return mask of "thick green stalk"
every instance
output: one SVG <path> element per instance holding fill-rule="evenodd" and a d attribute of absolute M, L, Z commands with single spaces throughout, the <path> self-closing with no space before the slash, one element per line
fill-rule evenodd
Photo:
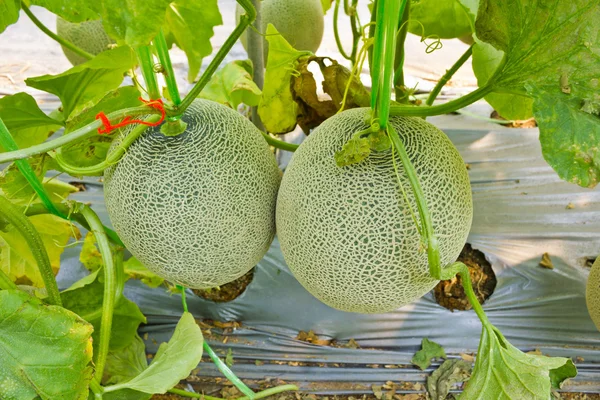
<path fill-rule="evenodd" d="M 261 91 L 264 85 L 264 52 L 263 45 L 264 39 L 259 33 L 261 25 L 262 5 L 262 0 L 252 0 L 252 5 L 255 7 L 256 15 L 253 25 L 255 29 L 249 29 L 247 32 L 247 39 L 248 55 L 253 67 L 253 81 Z M 258 112 L 258 106 L 251 106 L 251 119 L 254 124 L 259 130 L 264 131 L 265 129 Z"/>
<path fill-rule="evenodd" d="M 10 278 L 6 275 L 2 269 L 0 269 L 0 289 L 5 290 L 18 290 L 18 288 Z"/>
<path fill-rule="evenodd" d="M 270 388 L 260 392 L 255 393 L 254 398 L 255 400 L 264 398 L 278 394 L 287 391 L 296 391 L 300 389 L 295 385 L 282 385 L 276 387 Z M 167 391 L 170 393 L 176 394 L 184 397 L 205 399 L 206 400 L 224 400 L 219 398 L 196 393 L 190 392 L 183 390 L 174 388 Z M 240 397 L 234 400 L 250 400 L 250 398 L 246 396 Z"/>
<path fill-rule="evenodd" d="M 421 107 L 408 105 L 399 105 L 390 107 L 390 116 L 410 116 L 425 117 L 445 114 L 454 112 L 471 104 L 482 98 L 493 91 L 493 88 L 490 84 L 477 89 L 471 93 L 449 102 L 437 105 Z"/>
<path fill-rule="evenodd" d="M 269 145 L 279 149 L 291 152 L 295 152 L 299 145 L 283 141 L 276 139 L 269 135 L 261 131 L 262 134 L 265 139 Z"/>
<path fill-rule="evenodd" d="M 3 196 L 0 196 L 0 219 L 9 223 L 20 233 L 27 243 L 33 257 L 36 261 L 37 265 L 48 295 L 48 301 L 50 304 L 62 306 L 59 290 L 55 278 L 50 261 L 43 242 L 35 227 L 23 213 L 21 209 L 13 204 Z"/>
<path fill-rule="evenodd" d="M 395 72 L 394 75 L 394 80 L 395 98 L 397 102 L 408 103 L 408 96 L 405 96 L 405 90 L 404 71 L 403 71 L 405 56 L 405 50 L 404 46 L 408 30 L 408 22 L 410 15 L 410 1 L 408 1 L 404 9 L 399 25 L 400 29 L 397 40 L 394 63 Z"/>
<path fill-rule="evenodd" d="M 358 0 L 352 0 L 352 6 L 353 12 L 350 16 L 350 23 L 353 36 L 353 41 L 351 53 L 350 57 L 351 59 L 352 67 L 357 61 L 358 46 L 362 35 L 362 28 L 360 25 L 359 21 L 357 8 Z"/>
<path fill-rule="evenodd" d="M 115 250 L 114 260 L 116 276 L 115 281 L 115 304 L 119 303 L 123 295 L 124 287 L 126 281 L 124 267 L 124 249 L 120 248 Z"/>
<path fill-rule="evenodd" d="M 255 399 L 255 393 L 239 378 L 235 374 L 219 357 L 212 349 L 205 340 L 203 343 L 203 349 L 209 356 L 219 371 L 243 393 L 251 400 Z"/>
<path fill-rule="evenodd" d="M 92 379 L 90 382 L 90 390 L 93 394 L 95 400 L 101 400 L 103 397 L 104 390 L 102 386 L 96 381 Z"/>
<path fill-rule="evenodd" d="M 156 77 L 154 70 L 154 63 L 152 58 L 152 54 L 149 46 L 141 46 L 135 49 L 140 65 L 142 73 L 150 99 L 153 100 L 160 99 L 161 96 Z"/>
<path fill-rule="evenodd" d="M 467 50 L 455 63 L 441 78 L 436 85 L 428 97 L 426 101 L 426 105 L 430 106 L 432 105 L 444 86 L 464 63 L 471 57 L 472 53 L 473 45 L 471 45 Z"/>
<path fill-rule="evenodd" d="M 95 176 L 100 174 L 108 167 L 118 162 L 132 143 L 144 133 L 148 126 L 141 124 L 133 129 L 112 152 L 108 154 L 105 160 L 96 165 L 85 167 L 80 167 L 69 164 L 62 156 L 60 149 L 57 149 L 55 153 L 51 154 L 61 169 L 72 176 Z M 145 119 L 146 122 L 153 123 L 161 119 L 159 115 L 151 115 Z"/>
<path fill-rule="evenodd" d="M 98 134 L 97 129 L 102 126 L 101 120 L 96 120 L 81 128 L 49 141 L 23 149 L 13 150 L 5 149 L 9 151 L 0 154 L 0 164 L 30 157 L 36 155 L 46 153 L 59 147 L 79 141 L 93 136 Z M 159 111 L 153 108 L 143 106 L 139 107 L 128 108 L 113 112 L 107 115 L 108 119 L 112 121 L 120 120 L 127 116 L 135 116 L 153 114 L 159 113 Z"/>
<path fill-rule="evenodd" d="M 181 286 L 182 285 L 177 285 L 177 287 L 181 292 L 182 305 L 184 312 L 188 312 L 188 308 L 186 298 L 185 287 Z"/>
<path fill-rule="evenodd" d="M 175 116 L 182 115 L 184 112 L 198 96 L 203 89 L 210 80 L 212 76 L 228 53 L 244 31 L 256 18 L 256 13 L 252 4 L 251 0 L 236 0 L 243 7 L 246 12 L 240 19 L 239 23 L 231 34 L 219 50 L 199 80 L 190 91 L 179 106 L 167 111 L 168 116 Z"/>
<path fill-rule="evenodd" d="M 99 383 L 101 382 L 109 349 L 116 293 L 116 278 L 117 274 L 111 247 L 100 220 L 94 211 L 88 205 L 82 205 L 79 211 L 86 220 L 95 237 L 102 259 L 104 265 L 103 269 L 104 273 L 104 288 L 100 334 L 97 354 L 96 355 L 94 380 Z"/>
<path fill-rule="evenodd" d="M 373 0 L 372 7 L 371 17 L 369 27 L 368 38 L 375 38 L 376 22 L 377 18 L 378 0 Z M 370 46 L 368 49 L 368 60 L 369 70 L 372 71 L 373 69 L 373 55 L 374 47 Z"/>
<path fill-rule="evenodd" d="M 181 97 L 177 86 L 175 74 L 173 69 L 165 36 L 162 29 L 161 29 L 153 42 L 156 49 L 158 57 L 162 66 L 166 84 L 172 101 L 175 106 L 181 105 Z"/>
<path fill-rule="evenodd" d="M 94 58 L 94 55 L 87 52 L 80 48 L 76 46 L 72 43 L 61 37 L 50 30 L 39 21 L 27 6 L 24 1 L 21 1 L 21 8 L 30 19 L 41 31 L 64 47 L 67 48 L 80 56 L 85 58 L 88 60 Z"/>

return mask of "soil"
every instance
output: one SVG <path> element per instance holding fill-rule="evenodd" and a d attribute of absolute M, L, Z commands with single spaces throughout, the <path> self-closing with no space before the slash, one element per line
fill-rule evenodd
<path fill-rule="evenodd" d="M 490 264 L 483 253 L 477 249 L 473 249 L 468 242 L 464 247 L 457 261 L 463 262 L 469 269 L 474 290 L 480 303 L 484 303 L 491 295 L 496 287 L 497 281 L 494 273 Z M 437 303 L 452 311 L 457 310 L 468 310 L 472 308 L 465 295 L 460 276 L 457 276 L 449 280 L 441 281 L 434 289 L 435 298 Z"/>
<path fill-rule="evenodd" d="M 202 290 L 198 289 L 193 289 L 193 292 L 197 295 L 205 299 L 219 303 L 232 301 L 241 295 L 252 281 L 254 273 L 254 267 L 251 270 L 241 277 L 231 282 L 217 288 L 205 289 Z"/>
<path fill-rule="evenodd" d="M 515 120 L 512 122 L 507 124 L 503 124 L 503 126 L 511 128 L 533 128 L 537 127 L 537 124 L 534 118 L 529 118 L 531 119 L 523 120 Z M 490 118 L 499 120 L 506 121 L 506 119 L 499 115 L 497 111 L 494 110 L 490 116 Z"/>

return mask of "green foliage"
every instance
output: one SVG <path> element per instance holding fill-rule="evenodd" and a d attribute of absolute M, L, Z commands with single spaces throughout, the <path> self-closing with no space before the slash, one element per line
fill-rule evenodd
<path fill-rule="evenodd" d="M 106 388 L 107 392 L 124 389 L 131 389 L 150 394 L 159 393 L 164 393 L 189 375 L 190 371 L 198 365 L 202 356 L 203 336 L 191 313 L 184 312 L 169 342 L 161 344 L 150 366 L 138 375 L 127 381 Z"/>
<path fill-rule="evenodd" d="M 212 50 L 210 39 L 214 35 L 213 28 L 222 24 L 222 18 L 217 5 L 217 0 L 179 0 L 171 3 L 166 10 L 164 27 L 169 43 L 174 43 L 185 52 L 189 63 L 188 78 L 190 82 L 194 81 L 197 76 L 201 66 L 203 58 L 211 54 Z"/>
<path fill-rule="evenodd" d="M 36 102 L 32 96 L 26 93 L 22 92 L 0 98 L 0 116 L 13 137 L 19 148 L 26 148 L 43 142 L 56 130 L 63 126 L 63 123 L 47 116 L 44 112 L 40 110 Z M 0 143 L 0 153 L 5 151 Z"/>
<path fill-rule="evenodd" d="M 0 2 L 0 34 L 6 29 L 6 27 L 14 23 L 18 20 L 21 7 L 20 6 L 21 3 L 20 0 L 4 0 Z"/>
<path fill-rule="evenodd" d="M 419 36 L 436 36 L 443 39 L 456 38 L 472 33 L 472 26 L 467 12 L 458 0 L 421 0 L 411 4 L 410 15 L 410 21 L 408 25 L 409 32 Z"/>
<path fill-rule="evenodd" d="M 80 22 L 98 19 L 98 14 L 94 9 L 96 2 L 91 2 L 88 0 L 29 0 L 30 5 L 35 5 L 43 7 L 66 20 L 72 22 Z"/>
<path fill-rule="evenodd" d="M 362 161 L 367 157 L 368 157 L 371 151 L 369 141 L 366 137 L 363 137 L 363 132 L 357 132 L 344 144 L 341 150 L 336 152 L 334 156 L 336 163 L 339 167 L 342 167 L 358 163 Z"/>
<path fill-rule="evenodd" d="M 115 89 L 123 82 L 123 74 L 137 64 L 134 52 L 128 47 L 124 46 L 103 52 L 88 62 L 76 66 L 58 75 L 46 75 L 25 80 L 28 86 L 57 95 L 61 99 L 64 118 L 67 119 L 99 101 L 111 90 Z"/>
<path fill-rule="evenodd" d="M 0 398 L 26 400 L 40 398 L 44 400 L 67 400 L 88 398 L 88 386 L 93 374 L 91 362 L 92 352 L 91 336 L 93 327 L 70 311 L 60 307 L 43 305 L 41 301 L 19 291 L 1 290 L 0 295 L 0 367 Z"/>
<path fill-rule="evenodd" d="M 551 357 L 525 354 L 510 344 L 499 331 L 488 323 L 484 325 L 477 356 L 474 372 L 460 398 L 462 400 L 479 399 L 483 392 L 487 398 L 500 399 L 516 399 L 549 400 L 551 393 L 551 387 L 558 388 L 561 382 L 576 375 L 577 371 L 571 360 L 563 357 Z"/>
<path fill-rule="evenodd" d="M 587 187 L 594 187 L 597 183 L 600 172 L 598 140 L 597 116 L 589 114 L 582 106 L 589 100 L 595 101 L 600 83 L 597 74 L 600 63 L 597 56 L 600 51 L 599 26 L 596 22 L 600 19 L 600 2 L 596 0 L 578 0 L 570 2 L 556 2 L 552 0 L 520 0 L 508 2 L 497 2 L 489 0 L 481 0 L 476 26 L 477 37 L 505 53 L 504 60 L 487 84 L 496 91 L 527 95 L 535 99 L 533 107 L 534 115 L 541 120 L 539 125 L 544 157 L 562 179 Z M 560 130 L 563 141 L 556 147 L 556 141 L 551 139 Z M 564 154 L 571 154 L 571 162 L 564 162 Z M 570 90 L 565 90 L 563 83 L 566 79 Z"/>
<path fill-rule="evenodd" d="M 472 368 L 471 364 L 461 359 L 446 359 L 427 379 L 427 390 L 429 394 L 429 398 L 433 400 L 446 400 L 452 386 L 460 382 L 463 382 L 469 379 Z"/>
<path fill-rule="evenodd" d="M 290 88 L 290 81 L 299 58 L 312 53 L 305 51 L 297 51 L 279 34 L 273 25 L 269 24 L 266 32 L 269 45 L 269 54 L 266 67 L 265 80 L 262 97 L 258 107 L 258 112 L 268 132 L 277 133 L 285 133 L 293 130 L 296 125 L 297 105 L 293 100 Z"/>
<path fill-rule="evenodd" d="M 70 288 L 61 293 L 61 297 L 64 307 L 76 313 L 94 326 L 94 345 L 97 345 L 100 331 L 102 311 L 102 305 L 104 297 L 104 284 L 100 281 L 102 274 L 97 270 L 89 276 L 85 277 Z M 139 309 L 137 305 L 123 296 L 121 296 L 115 304 L 110 344 L 110 350 L 122 349 L 127 346 L 133 341 L 140 323 L 146 322 L 146 319 Z"/>
<path fill-rule="evenodd" d="M 430 366 L 432 359 L 446 358 L 445 352 L 442 346 L 435 342 L 431 341 L 426 338 L 422 338 L 421 349 L 417 351 L 411 360 L 411 363 L 418 366 L 422 370 L 424 370 Z"/>
<path fill-rule="evenodd" d="M 236 60 L 227 64 L 219 71 L 214 74 L 209 82 L 198 97 L 211 100 L 228 106 L 235 109 L 242 103 L 251 106 L 257 106 L 262 92 L 252 80 L 253 67 L 251 60 Z"/>

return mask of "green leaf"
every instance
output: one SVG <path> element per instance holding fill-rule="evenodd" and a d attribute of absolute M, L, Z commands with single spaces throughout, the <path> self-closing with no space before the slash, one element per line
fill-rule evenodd
<path fill-rule="evenodd" d="M 218 8 L 217 0 L 179 0 L 170 4 L 166 10 L 165 23 L 165 33 L 170 42 L 175 44 L 186 53 L 189 65 L 188 76 L 188 81 L 193 82 L 196 78 L 200 70 L 202 63 L 202 59 L 212 53 L 212 47 L 209 39 L 214 35 L 214 27 L 223 23 L 221 15 Z"/>
<path fill-rule="evenodd" d="M 0 0 L 0 34 L 10 25 L 16 22 L 19 18 L 20 6 L 21 3 L 20 0 Z"/>
<path fill-rule="evenodd" d="M 321 0 L 321 2 L 323 9 L 323 13 L 325 14 L 331 7 L 334 0 Z"/>
<path fill-rule="evenodd" d="M 60 99 L 63 107 L 63 113 L 66 119 L 101 100 L 109 91 L 118 87 L 123 82 L 123 74 L 137 64 L 134 52 L 129 47 L 123 46 L 100 53 L 91 60 L 70 69 L 58 75 L 47 75 L 26 79 L 26 85 L 57 95 Z"/>
<path fill-rule="evenodd" d="M 134 257 L 130 257 L 123 265 L 125 274 L 128 278 L 141 280 L 140 281 L 153 289 L 163 284 L 164 279 L 155 274 L 142 265 L 141 262 Z M 89 271 L 93 272 L 98 270 L 104 266 L 103 261 L 100 253 L 95 243 L 96 243 L 94 235 L 89 231 L 85 238 L 80 255 L 80 261 Z"/>
<path fill-rule="evenodd" d="M 430 366 L 432 359 L 446 358 L 445 352 L 442 346 L 435 342 L 431 341 L 426 338 L 422 338 L 421 349 L 417 351 L 411 360 L 411 363 L 418 366 L 422 370 L 424 370 Z"/>
<path fill-rule="evenodd" d="M 473 374 L 460 398 L 461 400 L 480 399 L 483 392 L 489 399 L 515 399 L 546 400 L 550 398 L 552 385 L 558 385 L 567 378 L 575 377 L 577 370 L 570 359 L 559 357 L 550 357 L 526 354 L 511 345 L 497 329 L 488 323 L 483 329 Z"/>
<path fill-rule="evenodd" d="M 19 147 L 24 148 L 44 142 L 51 134 L 62 126 L 62 122 L 52 119 L 40 110 L 34 98 L 28 94 L 21 92 L 16 94 L 7 96 L 0 98 L 0 116 Z M 0 144 L 0 152 L 5 151 Z"/>
<path fill-rule="evenodd" d="M 337 166 L 342 167 L 358 163 L 362 161 L 369 156 L 371 149 L 369 139 L 363 136 L 364 132 L 356 132 L 343 146 L 341 150 L 336 152 L 334 156 Z"/>
<path fill-rule="evenodd" d="M 203 336 L 191 313 L 184 312 L 169 342 L 161 344 L 150 366 L 141 373 L 129 381 L 105 388 L 109 392 L 119 389 L 128 388 L 147 393 L 164 393 L 173 387 L 182 379 L 188 376 L 191 370 L 197 367 L 202 355 Z"/>
<path fill-rule="evenodd" d="M 96 116 L 100 111 L 106 114 L 126 108 L 138 106 L 142 104 L 139 99 L 141 94 L 137 88 L 132 86 L 124 86 L 109 92 L 97 103 L 85 108 L 68 120 L 65 135 L 94 121 Z M 70 164 L 79 167 L 87 167 L 99 164 L 105 160 L 115 135 L 96 135 L 92 137 L 61 147 L 61 156 Z"/>
<path fill-rule="evenodd" d="M 75 283 L 73 287 L 61 293 L 61 297 L 64 307 L 76 313 L 94 326 L 94 345 L 98 344 L 101 322 L 103 297 L 104 295 L 104 284 L 99 280 L 103 278 L 103 274 L 96 272 L 95 280 L 93 277 L 85 277 L 80 281 Z M 141 312 L 136 304 L 127 299 L 125 296 L 121 296 L 115 305 L 112 326 L 110 345 L 110 350 L 116 350 L 121 349 L 127 346 L 134 340 L 140 323 L 146 322 L 146 318 Z"/>
<path fill-rule="evenodd" d="M 540 127 L 540 136 L 556 135 L 559 130 L 562 137 L 570 137 L 569 153 L 577 156 L 566 163 L 564 155 L 557 152 L 559 146 L 543 146 L 544 157 L 562 178 L 586 187 L 592 187 L 597 184 L 600 167 L 598 160 L 596 120 L 590 119 L 589 108 L 583 105 L 595 102 L 600 84 L 598 73 L 600 66 L 600 26 L 597 22 L 600 18 L 600 0 L 557 1 L 553 0 L 516 0 L 508 2 L 481 0 L 476 25 L 477 37 L 505 53 L 504 59 L 498 70 L 488 83 L 497 92 L 506 92 L 534 97 L 534 115 L 539 116 L 545 121 Z M 567 122 L 557 116 L 555 112 L 560 112 L 562 117 L 569 116 Z M 581 127 L 589 128 L 582 131 Z"/>
<path fill-rule="evenodd" d="M 282 37 L 271 23 L 267 25 L 266 38 L 269 44 L 269 49 L 262 96 L 258 108 L 258 112 L 267 131 L 273 133 L 288 133 L 296 126 L 297 105 L 293 99 L 290 87 L 291 79 L 296 67 L 297 62 L 300 57 L 313 54 L 306 51 L 297 51 Z"/>
<path fill-rule="evenodd" d="M 145 350 L 145 345 L 140 336 L 136 334 L 134 338 L 129 345 L 124 348 L 117 351 L 110 351 L 107 356 L 106 365 L 103 382 L 104 385 L 110 385 L 128 381 L 135 377 L 148 368 Z"/>
<path fill-rule="evenodd" d="M 423 36 L 427 37 L 434 36 L 444 39 L 457 38 L 472 33 L 472 25 L 468 13 L 458 0 L 422 0 L 411 4 L 410 13 L 410 21 L 408 25 L 409 32 L 419 36 Z"/>
<path fill-rule="evenodd" d="M 89 20 L 94 20 L 99 18 L 98 13 L 89 6 L 90 2 L 89 0 L 30 0 L 30 4 L 43 7 L 55 14 L 71 22 L 81 22 Z"/>
<path fill-rule="evenodd" d="M 445 400 L 453 386 L 457 383 L 467 381 L 470 376 L 472 368 L 471 364 L 461 359 L 449 359 L 444 361 L 427 379 L 427 390 L 431 400 Z"/>
<path fill-rule="evenodd" d="M 242 103 L 250 106 L 254 106 L 258 105 L 261 95 L 261 91 L 253 81 L 252 75 L 253 71 L 252 61 L 248 60 L 236 60 L 227 64 L 224 68 L 214 74 L 209 82 L 198 97 L 215 101 L 235 109 Z"/>
<path fill-rule="evenodd" d="M 1 290 L 0 295 L 0 367 L 0 397 L 6 399 L 15 399 L 26 400 L 39 398 L 57 400 L 86 399 L 88 394 L 88 387 L 94 373 L 91 365 L 92 353 L 91 335 L 94 328 L 75 314 L 59 306 L 45 306 L 39 300 L 19 291 Z"/>
<path fill-rule="evenodd" d="M 0 267 L 15 283 L 34 286 L 40 288 L 45 286 L 39 271 L 37 263 L 33 256 L 26 240 L 10 225 L 5 231 L 0 231 Z M 30 220 L 40 235 L 48 254 L 53 271 L 57 273 L 60 267 L 60 257 L 71 237 L 79 234 L 77 228 L 61 218 L 51 215 L 30 216 Z"/>

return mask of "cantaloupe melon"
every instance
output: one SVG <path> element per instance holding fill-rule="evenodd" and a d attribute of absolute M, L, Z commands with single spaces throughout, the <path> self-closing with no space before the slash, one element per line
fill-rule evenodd
<path fill-rule="evenodd" d="M 268 23 L 273 24 L 279 33 L 297 50 L 307 50 L 312 52 L 316 52 L 320 45 L 323 37 L 324 27 L 324 15 L 322 5 L 320 0 L 263 0 L 262 5 L 261 32 L 265 34 Z M 236 11 L 236 20 L 239 21 L 240 17 L 244 12 L 243 8 L 238 3 Z M 247 47 L 246 31 L 240 39 L 246 51 Z M 267 58 L 268 46 L 267 40 L 263 41 L 265 60 Z"/>
<path fill-rule="evenodd" d="M 74 23 L 67 21 L 60 17 L 57 17 L 57 34 L 83 50 L 93 55 L 96 55 L 108 49 L 114 42 L 107 34 L 102 25 L 102 21 L 98 20 L 87 21 L 80 23 Z M 87 61 L 87 59 L 64 47 L 63 52 L 73 66 L 78 65 Z"/>
<path fill-rule="evenodd" d="M 259 131 L 251 122 L 230 108 L 212 101 L 196 99 L 183 115 L 182 120 L 188 124 L 184 133 L 176 136 L 164 136 L 158 127 L 151 127 L 129 147 L 120 161 L 105 171 L 105 199 L 108 213 L 113 226 L 128 249 L 148 268 L 164 278 L 190 288 L 203 289 L 219 286 L 238 278 L 254 267 L 267 251 L 275 233 L 275 203 L 281 175 L 272 152 Z M 129 133 L 131 127 L 121 134 Z"/>
<path fill-rule="evenodd" d="M 600 257 L 598 257 L 594 263 L 590 271 L 587 282 L 586 291 L 586 302 L 588 311 L 596 327 L 600 330 Z"/>
<path fill-rule="evenodd" d="M 430 277 L 426 252 L 401 191 L 395 174 L 390 150 L 372 153 L 362 162 L 344 167 L 337 167 L 334 156 L 355 132 L 367 129 L 365 119 L 371 111 L 363 108 L 344 111 L 325 121 L 298 148 L 284 174 L 277 201 L 277 229 L 283 255 L 293 274 L 308 291 L 327 305 L 344 311 L 375 313 L 390 311 L 414 301 L 433 288 L 438 281 Z M 397 131 L 417 172 L 439 241 L 442 265 L 456 260 L 467 238 L 472 220 L 472 202 L 469 179 L 464 161 L 446 135 L 436 127 L 419 118 L 394 117 L 389 120 Z M 400 179 L 415 213 L 417 208 L 407 177 L 397 157 Z"/>

